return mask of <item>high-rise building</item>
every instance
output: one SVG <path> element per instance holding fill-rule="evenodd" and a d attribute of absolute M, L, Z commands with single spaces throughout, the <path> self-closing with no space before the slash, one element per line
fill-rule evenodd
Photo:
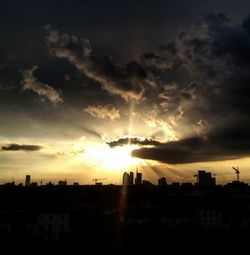
<path fill-rule="evenodd" d="M 199 170 L 198 173 L 197 178 L 198 176 L 198 184 L 201 186 L 216 185 L 216 181 L 215 177 L 212 177 L 212 174 L 209 172 L 207 172 L 203 170 Z"/>
<path fill-rule="evenodd" d="M 150 181 L 146 180 L 143 180 L 142 184 L 145 186 L 152 186 L 153 185 Z"/>
<path fill-rule="evenodd" d="M 123 185 L 125 185 L 126 186 L 130 184 L 130 175 L 126 172 L 124 172 L 123 177 L 123 182 L 122 180 Z"/>
<path fill-rule="evenodd" d="M 25 181 L 25 185 L 26 187 L 30 186 L 31 178 L 31 176 L 30 175 L 26 175 Z"/>
<path fill-rule="evenodd" d="M 129 177 L 130 175 L 130 181 L 129 185 L 133 185 L 134 183 L 134 173 L 132 172 L 131 171 Z"/>
<path fill-rule="evenodd" d="M 142 183 L 142 173 L 137 172 L 136 174 L 135 185 L 141 185 Z"/>

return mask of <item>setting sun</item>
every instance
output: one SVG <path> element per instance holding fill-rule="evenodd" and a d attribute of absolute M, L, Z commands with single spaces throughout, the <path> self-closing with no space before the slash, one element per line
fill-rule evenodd
<path fill-rule="evenodd" d="M 131 151 L 138 148 L 138 146 L 134 145 L 128 145 L 121 147 L 110 148 L 109 146 L 103 145 L 98 145 L 100 146 L 91 147 L 86 149 L 86 153 L 81 157 L 85 157 L 90 164 L 95 164 L 102 167 L 103 169 L 108 170 L 120 170 L 122 171 L 128 169 L 126 168 L 134 167 L 139 164 L 142 160 L 131 156 Z"/>

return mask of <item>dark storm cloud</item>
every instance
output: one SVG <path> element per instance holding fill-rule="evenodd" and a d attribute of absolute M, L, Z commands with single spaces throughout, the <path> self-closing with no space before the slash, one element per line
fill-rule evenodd
<path fill-rule="evenodd" d="M 50 1 L 46 0 L 41 2 L 9 0 L 1 2 L 0 15 L 1 40 L 0 45 L 0 104 L 1 134 L 7 136 L 12 134 L 30 136 L 54 137 L 59 133 L 77 135 L 84 132 L 100 138 L 100 134 L 94 130 L 100 127 L 92 117 L 82 113 L 82 109 L 92 106 L 115 104 L 120 111 L 122 116 L 126 101 L 134 100 L 139 102 L 136 114 L 151 128 L 150 133 L 162 133 L 162 139 L 167 140 L 169 130 L 182 140 L 186 137 L 196 137 L 202 140 L 201 144 L 205 144 L 202 137 L 208 137 L 211 142 L 206 144 L 213 147 L 215 143 L 213 138 L 216 133 L 216 146 L 223 149 L 213 150 L 213 158 L 226 154 L 226 148 L 219 146 L 226 143 L 226 139 L 219 139 L 225 126 L 233 130 L 243 130 L 248 134 L 250 127 L 250 101 L 248 95 L 250 91 L 250 18 L 246 17 L 243 22 L 235 25 L 224 14 L 212 15 L 204 15 L 202 24 L 188 31 L 187 27 L 198 20 L 200 13 L 222 10 L 228 11 L 234 20 L 239 20 L 240 15 L 248 11 L 250 6 L 249 1 L 241 1 L 232 8 L 226 0 L 214 0 L 203 2 L 194 0 L 146 1 L 142 4 L 131 0 L 120 2 L 111 0 L 109 4 L 101 1 L 90 0 L 82 1 Z M 39 70 L 33 73 L 31 68 L 25 71 L 32 82 L 26 82 L 26 89 L 30 90 L 19 94 L 21 80 L 19 71 L 35 64 L 39 65 Z M 49 104 L 42 104 L 40 100 L 34 100 L 33 92 L 50 100 L 59 103 L 63 99 L 64 103 L 55 109 Z M 236 155 L 246 155 L 246 150 L 240 150 L 244 143 L 243 139 L 239 139 L 240 132 L 233 132 L 235 137 L 234 142 L 237 146 Z M 63 35 L 49 27 L 45 45 L 43 26 L 49 23 L 61 31 L 68 31 L 76 36 Z M 139 144 L 143 150 L 164 149 L 161 144 L 144 144 L 135 140 L 131 143 Z M 130 63 L 119 65 L 110 57 L 99 58 L 102 52 L 108 52 L 122 63 Z M 197 160 L 204 159 L 204 147 L 200 145 Z M 85 36 L 91 39 L 95 49 L 93 54 L 89 41 L 78 39 Z M 181 28 L 185 30 L 176 38 L 176 32 Z M 96 116 L 100 116 L 94 108 L 89 108 Z M 184 145 L 183 159 L 187 148 L 196 149 Z M 234 157 L 232 148 L 227 155 Z M 162 42 L 161 46 L 156 50 L 158 43 Z M 158 78 L 157 83 L 151 73 Z M 173 37 L 177 40 L 168 43 Z M 144 145 L 153 147 L 144 149 Z M 48 55 L 48 47 L 52 54 Z M 87 128 L 81 126 L 83 122 Z"/>
<path fill-rule="evenodd" d="M 73 35 L 64 34 L 60 35 L 57 30 L 52 30 L 50 26 L 45 26 L 48 31 L 47 41 L 52 54 L 57 57 L 66 59 L 78 69 L 84 73 L 85 75 L 101 84 L 102 88 L 112 94 L 119 95 L 127 101 L 132 100 L 139 100 L 142 98 L 146 84 L 150 84 L 154 83 L 152 75 L 147 72 L 137 61 L 133 61 L 124 66 L 121 66 L 114 63 L 111 57 L 106 56 L 101 59 L 97 58 L 91 53 L 92 49 L 88 40 L 84 39 L 80 39 Z"/>
<path fill-rule="evenodd" d="M 167 60 L 159 56 L 152 52 L 148 52 L 150 53 L 144 53 L 141 58 L 142 63 L 146 66 L 155 66 L 157 69 L 162 70 L 169 68 L 169 63 L 168 65 Z"/>
<path fill-rule="evenodd" d="M 167 57 L 173 64 L 161 76 L 161 80 L 165 77 L 168 82 L 163 88 L 158 97 L 161 102 L 157 108 L 159 112 L 157 118 L 162 119 L 169 115 L 169 120 L 174 120 L 174 124 L 182 136 L 179 141 L 167 142 L 148 148 L 143 147 L 132 152 L 134 156 L 146 159 L 152 159 L 171 164 L 224 160 L 232 159 L 250 156 L 249 144 L 250 140 L 250 102 L 249 98 L 250 88 L 250 16 L 246 17 L 242 23 L 235 25 L 222 13 L 204 15 L 202 24 L 188 31 L 182 31 L 174 42 L 161 47 L 162 52 L 166 52 Z M 189 129 L 193 128 L 196 134 L 185 136 L 190 138 L 185 138 L 184 127 Z M 185 81 L 179 79 L 185 71 L 188 75 Z"/>
<path fill-rule="evenodd" d="M 204 137 L 195 137 L 183 139 L 182 140 L 164 143 L 160 143 L 153 147 L 147 148 L 143 147 L 139 149 L 132 151 L 132 155 L 139 158 L 155 160 L 165 163 L 172 164 L 178 164 L 198 162 L 219 161 L 223 160 L 236 159 L 249 156 L 250 154 L 250 146 L 249 148 L 250 139 L 249 130 L 244 128 L 238 127 L 240 128 L 232 128 L 224 129 Z"/>
<path fill-rule="evenodd" d="M 44 147 L 37 145 L 33 145 L 17 144 L 13 143 L 13 144 L 2 145 L 1 148 L 2 151 L 38 151 L 42 149 Z"/>
<path fill-rule="evenodd" d="M 128 145 L 128 144 L 133 145 L 150 146 L 155 146 L 160 145 L 160 142 L 157 141 L 151 138 L 135 137 L 127 136 L 112 140 L 108 139 L 106 141 L 106 145 L 107 143 L 110 147 L 114 147 Z"/>
<path fill-rule="evenodd" d="M 159 50 L 161 51 L 165 51 L 166 50 L 170 52 L 172 54 L 176 54 L 177 52 L 177 50 L 174 42 L 171 42 L 167 44 L 166 45 L 162 44 L 159 46 Z"/>

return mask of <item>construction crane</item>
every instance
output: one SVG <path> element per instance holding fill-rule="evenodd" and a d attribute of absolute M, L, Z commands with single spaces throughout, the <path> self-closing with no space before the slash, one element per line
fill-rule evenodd
<path fill-rule="evenodd" d="M 106 178 L 98 178 L 100 179 L 94 178 L 96 179 L 91 180 L 95 182 L 95 185 L 97 185 L 98 181 L 108 179 Z"/>
<path fill-rule="evenodd" d="M 240 172 L 238 167 L 235 168 L 236 167 L 232 167 L 232 169 L 234 169 L 237 177 L 237 181 L 239 182 L 240 180 L 239 176 Z"/>

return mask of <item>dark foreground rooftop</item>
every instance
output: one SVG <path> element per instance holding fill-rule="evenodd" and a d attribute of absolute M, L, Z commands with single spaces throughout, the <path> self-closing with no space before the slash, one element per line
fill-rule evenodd
<path fill-rule="evenodd" d="M 222 243 L 221 237 L 235 242 L 235 238 L 242 240 L 250 234 L 250 188 L 245 183 L 236 183 L 226 186 L 212 186 L 204 187 L 188 185 L 149 186 L 145 185 L 128 187 L 111 185 L 103 186 L 53 186 L 21 187 L 5 185 L 0 187 L 0 240 L 10 248 L 16 243 L 19 247 L 33 244 L 39 247 L 53 247 L 58 250 L 72 249 L 81 246 L 83 250 L 105 251 L 136 251 L 151 250 L 155 251 L 165 245 L 179 249 L 184 247 L 174 246 L 177 240 L 188 246 L 192 241 L 207 244 L 211 249 L 211 244 Z M 227 248 L 234 243 L 227 241 Z"/>

